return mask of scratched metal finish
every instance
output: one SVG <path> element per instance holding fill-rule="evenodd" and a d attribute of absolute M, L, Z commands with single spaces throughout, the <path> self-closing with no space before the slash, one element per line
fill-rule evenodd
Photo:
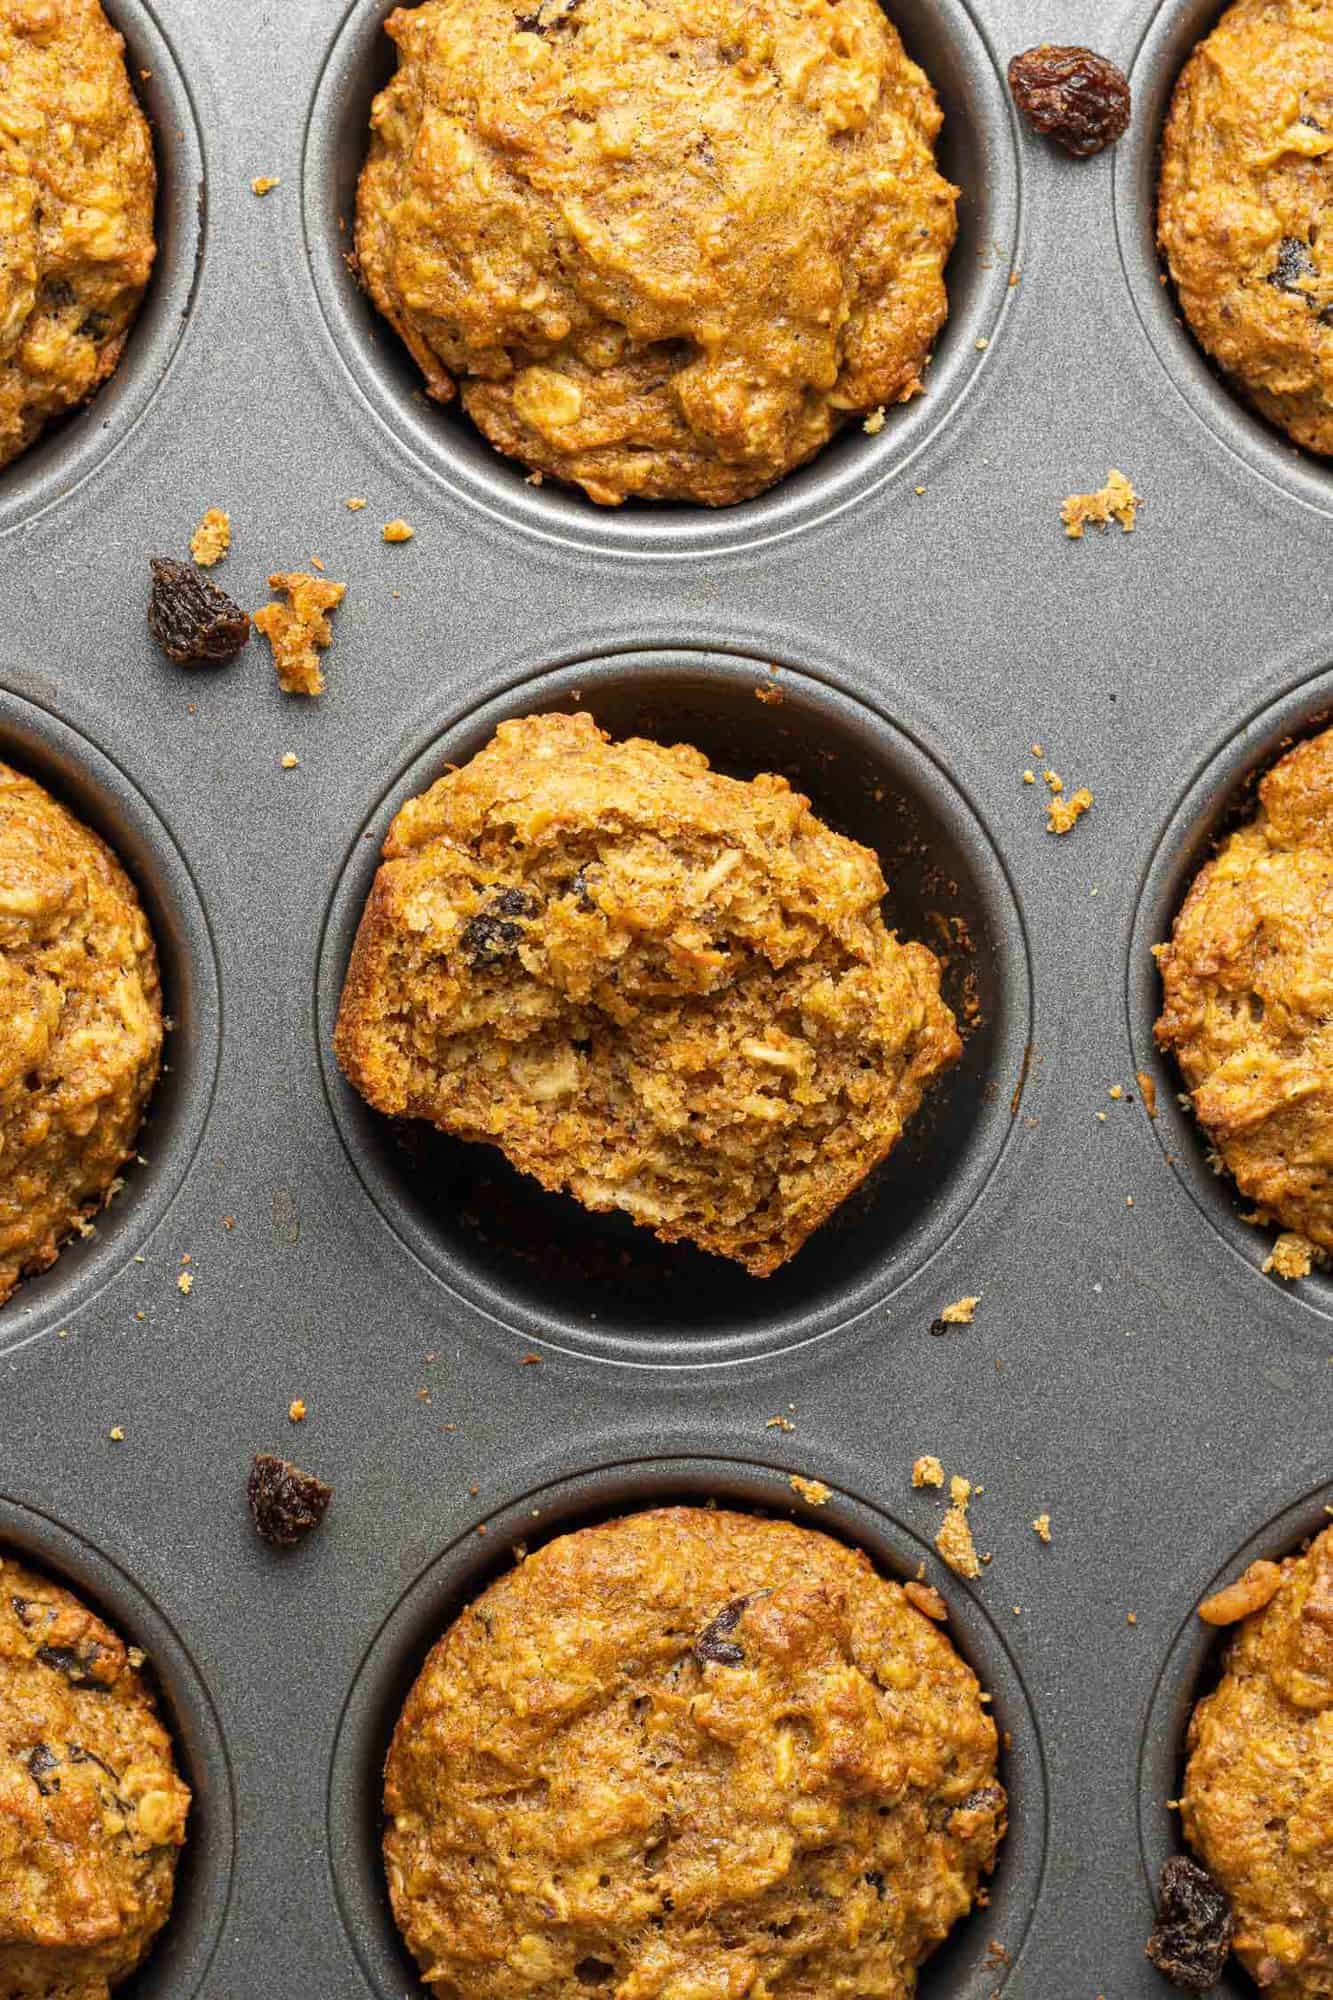
<path fill-rule="evenodd" d="M 595 509 L 523 479 L 417 394 L 410 369 L 349 284 L 344 221 L 371 94 L 387 73 L 383 0 L 108 0 L 140 68 L 163 167 L 162 266 L 121 374 L 88 411 L 0 476 L 0 753 L 49 783 L 111 837 L 141 883 L 161 939 L 175 1029 L 144 1161 L 98 1230 L 0 1313 L 0 1534 L 88 1592 L 151 1651 L 199 1803 L 175 1921 L 131 1990 L 138 2000 L 409 1997 L 422 1991 L 392 1937 L 376 1864 L 376 1772 L 395 1705 L 439 1625 L 524 1537 L 653 1498 L 714 1496 L 792 1512 L 792 1471 L 835 1489 L 818 1520 L 902 1571 L 924 1560 L 1009 1732 L 1013 1829 L 993 1893 L 921 1979 L 925 2000 L 1149 1999 L 1165 1990 L 1143 1956 L 1191 1691 L 1209 1663 L 1191 1609 L 1243 1555 L 1283 1551 L 1321 1520 L 1328 1489 L 1333 1286 L 1275 1286 L 1158 1069 L 1158 1122 L 1138 1102 L 1156 997 L 1149 955 L 1213 829 L 1279 740 L 1333 708 L 1333 477 L 1243 412 L 1176 325 L 1151 252 L 1152 154 L 1170 81 L 1212 12 L 1206 0 L 1112 0 L 1055 14 L 1028 0 L 910 0 L 893 11 L 946 98 L 946 164 L 965 189 L 950 325 L 923 397 L 871 440 L 856 431 L 770 497 L 722 515 Z M 578 699 L 614 724 L 688 732 L 742 771 L 779 763 L 886 855 L 895 913 L 911 927 L 947 892 L 972 932 L 986 1020 L 962 1073 L 886 1180 L 793 1269 L 762 1286 L 526 1196 L 485 1158 L 392 1146 L 340 1087 L 326 1043 L 352 922 L 391 808 L 501 714 Z M 167 666 L 143 629 L 149 553 L 181 553 L 207 504 L 232 511 L 235 543 L 218 581 L 252 607 L 268 573 L 321 559 L 348 587 L 319 704 L 281 698 L 260 644 L 216 675 Z M 1001 78 L 1012 52 L 1047 37 L 1094 42 L 1132 71 L 1136 121 L 1114 154 L 1075 164 L 1015 128 Z M 337 1486 L 326 1528 L 290 1559 L 259 1545 L 245 1516 L 244 1472 L 254 1449 L 288 1451 Z M 939 1497 L 911 1490 L 911 1461 L 926 1450 L 985 1486 L 972 1518 L 991 1563 L 969 1587 L 934 1557 Z M 1136 533 L 1067 541 L 1058 505 L 1118 466 L 1146 497 Z M 1097 803 L 1067 840 L 1046 834 L 1042 787 L 1021 784 L 1035 744 Z M 928 1325 L 960 1293 L 982 1295 L 972 1328 L 932 1339 Z M 768 708 L 747 691 L 775 663 L 789 701 Z M 416 539 L 386 548 L 378 528 L 401 514 Z"/>

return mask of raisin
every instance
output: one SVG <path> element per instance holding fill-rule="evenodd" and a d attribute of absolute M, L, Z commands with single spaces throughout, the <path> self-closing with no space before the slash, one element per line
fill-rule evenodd
<path fill-rule="evenodd" d="M 149 560 L 153 578 L 148 613 L 150 634 L 169 659 L 178 664 L 202 663 L 221 664 L 233 658 L 250 638 L 250 618 L 230 598 L 190 565 L 155 557 Z"/>
<path fill-rule="evenodd" d="M 582 0 L 541 0 L 541 4 L 533 12 L 515 16 L 515 25 L 522 32 L 531 33 L 543 38 L 566 26 L 575 32 L 580 24 L 573 18 Z"/>
<path fill-rule="evenodd" d="M 275 1546 L 292 1547 L 322 1522 L 334 1490 L 314 1476 L 275 1455 L 263 1453 L 254 1456 L 247 1484 L 248 1501 L 255 1526 L 261 1537 Z"/>
<path fill-rule="evenodd" d="M 566 894 L 575 901 L 579 910 L 585 913 L 591 913 L 596 906 L 590 893 L 586 869 L 581 867 L 572 880 Z"/>
<path fill-rule="evenodd" d="M 473 969 L 489 966 L 514 955 L 524 936 L 524 926 L 519 918 L 531 918 L 539 909 L 536 900 L 515 887 L 496 891 L 485 909 L 467 923 L 460 940 L 460 948 Z"/>
<path fill-rule="evenodd" d="M 1280 240 L 1275 268 L 1267 275 L 1267 282 L 1275 288 L 1308 297 L 1299 281 L 1304 278 L 1312 278 L 1318 275 L 1315 263 L 1306 244 L 1296 237 L 1285 236 Z"/>
<path fill-rule="evenodd" d="M 1077 158 L 1093 156 L 1118 139 L 1129 124 L 1131 105 L 1130 87 L 1124 74 L 1108 59 L 1085 47 L 1042 44 L 1013 57 L 1008 67 L 1008 80 L 1015 102 L 1034 131 L 1052 138 Z"/>
<path fill-rule="evenodd" d="M 1216 1984 L 1224 1970 L 1233 1934 L 1233 1919 L 1229 1899 L 1207 1871 L 1185 1855 L 1170 1858 L 1162 1868 L 1159 1885 L 1159 1918 L 1146 1947 L 1148 1957 L 1160 1972 L 1177 1987 L 1192 1992 L 1206 1992 Z"/>
<path fill-rule="evenodd" d="M 111 324 L 106 314 L 94 309 L 86 315 L 77 328 L 78 336 L 96 343 L 104 338 Z"/>
<path fill-rule="evenodd" d="M 84 1688 L 105 1686 L 105 1675 L 98 1672 L 103 1649 L 93 1643 L 84 1654 L 71 1647 L 42 1645 L 37 1648 L 36 1657 L 41 1663 L 62 1674 L 74 1688 Z"/>
<path fill-rule="evenodd" d="M 707 1663 L 729 1666 L 744 1664 L 745 1654 L 740 1644 L 727 1637 L 738 1626 L 750 1598 L 743 1596 L 733 1600 L 723 1607 L 697 1637 L 692 1648 L 696 1661 L 702 1666 Z"/>
<path fill-rule="evenodd" d="M 24 1765 L 40 1796 L 44 1798 L 59 1790 L 59 1780 L 46 1782 L 52 1772 L 58 1768 L 61 1761 L 44 1742 L 37 1742 L 27 1753 L 19 1753 L 18 1761 Z"/>

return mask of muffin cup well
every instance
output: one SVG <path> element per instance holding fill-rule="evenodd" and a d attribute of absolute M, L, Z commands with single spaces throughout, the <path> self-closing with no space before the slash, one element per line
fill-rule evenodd
<path fill-rule="evenodd" d="M 1303 449 L 1259 415 L 1213 363 L 1186 323 L 1156 244 L 1157 191 L 1163 132 L 1177 78 L 1197 43 L 1210 32 L 1225 8 L 1216 0 L 1161 0 L 1143 36 L 1129 71 L 1134 107 L 1130 128 L 1115 149 L 1113 172 L 1115 222 L 1121 262 L 1139 319 L 1163 369 L 1200 420 L 1229 451 L 1275 485 L 1308 504 L 1333 513 L 1333 464 Z"/>
<path fill-rule="evenodd" d="M 148 1658 L 145 1671 L 172 1739 L 179 1771 L 193 1793 L 185 1843 L 177 1866 L 172 1913 L 142 1967 L 117 1991 L 123 2000 L 190 2000 L 203 1983 L 223 1927 L 229 1899 L 235 1835 L 235 1809 L 231 1771 L 217 1713 L 187 1646 L 161 1611 L 114 1562 L 63 1525 L 0 1494 L 0 1548 L 67 1587 L 99 1613 L 126 1642 L 140 1647 Z"/>
<path fill-rule="evenodd" d="M 163 1047 L 163 1067 L 135 1147 L 148 1163 L 131 1162 L 124 1170 L 125 1186 L 96 1218 L 94 1234 L 68 1238 L 49 1270 L 24 1280 L 0 1312 L 0 1355 L 59 1325 L 141 1247 L 167 1210 L 197 1150 L 214 1092 L 219 1053 L 220 1021 L 219 973 L 209 925 L 189 868 L 167 829 L 125 771 L 64 721 L 0 686 L 0 759 L 39 783 L 104 840 L 125 868 L 142 900 L 156 943 L 162 983 L 164 1017 L 173 1023 Z"/>
<path fill-rule="evenodd" d="M 949 1603 L 948 1633 L 989 1693 L 1002 1742 L 1000 1776 L 1009 1793 L 1010 1824 L 991 1885 L 989 1905 L 964 1919 L 922 1970 L 919 2000 L 992 2000 L 1016 1963 L 1041 1884 L 1046 1844 L 1046 1785 L 1040 1732 L 1026 1689 L 1000 1632 L 976 1600 L 952 1580 L 913 1532 L 875 1506 L 836 1491 L 818 1510 L 796 1504 L 788 1474 L 760 1463 L 726 1458 L 674 1457 L 600 1465 L 567 1480 L 534 1488 L 456 1540 L 409 1586 L 369 1645 L 342 1710 L 330 1768 L 328 1846 L 338 1905 L 368 1981 L 381 2000 L 401 2000 L 425 1990 L 393 1922 L 381 1858 L 383 1768 L 393 1726 L 429 1649 L 451 1621 L 514 1560 L 516 1544 L 532 1545 L 625 1512 L 669 1504 L 718 1505 L 796 1520 L 864 1550 L 887 1576 L 913 1577 L 923 1561 Z M 1001 1943 L 1009 1963 L 995 1960 L 991 1940 Z"/>
<path fill-rule="evenodd" d="M 1333 724 L 1333 668 L 1306 680 L 1244 722 L 1198 769 L 1158 840 L 1140 889 L 1131 934 L 1127 972 L 1128 1027 L 1135 1069 L 1151 1077 L 1156 1087 L 1156 1115 L 1151 1127 L 1174 1175 L 1191 1196 L 1201 1215 L 1258 1276 L 1277 1230 L 1246 1222 L 1242 1216 L 1254 1205 L 1241 1195 L 1230 1175 L 1216 1173 L 1210 1165 L 1208 1137 L 1181 1098 L 1186 1085 L 1173 1059 L 1157 1050 L 1152 1029 L 1162 1005 L 1162 985 L 1151 947 L 1170 940 L 1176 916 L 1198 873 L 1224 837 L 1255 813 L 1259 780 L 1292 744 Z M 1270 1302 L 1286 1300 L 1333 1315 L 1333 1273 L 1317 1269 L 1293 1286 L 1263 1276 Z"/>
<path fill-rule="evenodd" d="M 605 656 L 542 674 L 458 719 L 412 762 L 354 840 L 326 921 L 319 976 L 319 1036 L 330 1106 L 352 1163 L 390 1228 L 433 1272 L 528 1341 L 542 1327 L 546 1338 L 613 1360 L 670 1365 L 728 1360 L 799 1344 L 851 1319 L 886 1296 L 939 1247 L 978 1196 L 1006 1143 L 1029 1030 L 1030 981 L 1022 923 L 1001 863 L 971 808 L 925 751 L 878 712 L 803 674 L 730 655 L 683 651 Z M 764 1281 L 688 1245 L 666 1246 L 621 1215 L 595 1215 L 517 1173 L 496 1150 L 447 1138 L 427 1126 L 400 1125 L 372 1111 L 341 1077 L 329 1045 L 351 947 L 391 816 L 405 801 L 482 748 L 505 717 L 583 706 L 609 733 L 692 743 L 733 776 L 782 771 L 833 827 L 875 849 L 890 883 L 887 920 L 906 939 L 921 939 L 949 958 L 943 990 L 967 1028 L 963 1062 L 934 1086 L 894 1153 L 789 1264 Z"/>
<path fill-rule="evenodd" d="M 168 372 L 186 326 L 204 252 L 206 226 L 204 146 L 190 91 L 168 40 L 146 0 L 103 0 L 105 13 L 125 39 L 125 60 L 130 79 L 152 130 L 158 180 L 155 226 L 157 253 L 149 287 L 117 368 L 88 403 L 53 423 L 24 453 L 0 470 L 0 532 L 31 523 L 45 508 L 72 492 L 92 470 L 108 458 L 145 411 Z"/>
<path fill-rule="evenodd" d="M 304 226 L 311 272 L 332 341 L 364 402 L 408 450 L 453 492 L 499 520 L 546 537 L 627 557 L 665 558 L 716 554 L 785 537 L 870 493 L 906 466 L 935 434 L 973 382 L 1006 300 L 1019 239 L 1019 169 L 1011 111 L 991 49 L 963 0 L 893 0 L 889 9 L 911 56 L 926 69 L 946 113 L 938 153 L 942 172 L 962 189 L 957 242 L 946 273 L 951 308 L 920 397 L 892 412 L 878 437 L 867 436 L 855 420 L 813 460 L 763 495 L 720 511 L 681 504 L 630 502 L 618 509 L 598 508 L 579 491 L 527 484 L 525 467 L 494 450 L 455 404 L 445 409 L 427 402 L 420 370 L 359 287 L 349 265 L 357 179 L 367 150 L 371 102 L 392 76 L 396 55 L 382 27 L 396 0 L 354 0 L 331 44 L 309 113 L 303 163 Z"/>
<path fill-rule="evenodd" d="M 1140 1843 L 1150 1907 L 1145 1913 L 1144 1942 L 1152 1925 L 1159 1874 L 1166 1859 L 1185 1850 L 1178 1817 L 1167 1802 L 1178 1799 L 1184 1782 L 1187 1730 L 1195 1705 L 1216 1684 L 1229 1628 L 1208 1627 L 1197 1615 L 1197 1605 L 1259 1558 L 1275 1561 L 1299 1552 L 1304 1543 L 1329 1524 L 1333 1485 L 1324 1483 L 1268 1521 L 1209 1575 L 1201 1569 L 1186 1582 L 1187 1602 L 1152 1692 L 1141 1736 L 1138 1770 L 1138 1808 Z M 1233 1955 L 1217 1991 L 1226 2000 L 1253 2000 L 1255 1988 Z"/>

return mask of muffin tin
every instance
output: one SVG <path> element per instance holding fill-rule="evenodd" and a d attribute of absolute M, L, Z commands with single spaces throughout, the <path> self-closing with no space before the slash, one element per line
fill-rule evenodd
<path fill-rule="evenodd" d="M 199 1804 L 173 1926 L 129 1989 L 135 2000 L 282 1992 L 298 2000 L 408 1999 L 422 1990 L 395 1942 L 376 1864 L 376 1773 L 395 1707 L 440 1623 L 528 1540 L 632 1504 L 707 1497 L 803 1517 L 939 1584 L 1003 1724 L 1014 1822 L 991 1895 L 922 1975 L 923 2000 L 1164 1994 L 1144 1956 L 1152 1875 L 1171 1846 L 1183 1718 L 1213 1655 L 1192 1607 L 1252 1553 L 1281 1553 L 1328 1517 L 1333 1289 L 1323 1276 L 1285 1288 L 1260 1274 L 1266 1239 L 1240 1222 L 1150 1046 L 1157 991 L 1150 958 L 1192 869 L 1278 745 L 1333 712 L 1332 475 L 1243 411 L 1176 323 L 1151 250 L 1152 156 L 1170 81 L 1215 6 L 1123 4 L 1059 20 L 1019 0 L 893 7 L 947 103 L 945 166 L 965 186 L 950 324 L 923 397 L 870 438 L 856 428 L 774 493 L 726 513 L 595 509 L 494 459 L 454 413 L 434 409 L 346 276 L 346 218 L 388 0 L 227 10 L 184 0 L 107 0 L 144 80 L 162 171 L 159 271 L 120 373 L 96 401 L 0 476 L 0 756 L 33 773 L 109 838 L 143 890 L 165 959 L 169 1064 L 126 1189 L 96 1229 L 0 1311 L 0 1538 L 85 1592 L 150 1654 Z M 579 701 L 614 728 L 690 736 L 732 770 L 785 769 L 887 860 L 896 918 L 931 941 L 952 916 L 950 981 L 974 980 L 983 1016 L 966 1058 L 879 1180 L 789 1271 L 763 1283 L 527 1190 L 490 1157 L 385 1129 L 347 1093 L 327 1052 L 331 1016 L 356 914 L 391 810 L 509 713 Z M 259 642 L 220 673 L 169 667 L 144 631 L 148 554 L 181 554 L 207 505 L 233 513 L 235 544 L 216 580 L 253 608 L 269 571 L 323 562 L 348 587 L 319 703 L 284 701 Z M 1091 40 L 1132 72 L 1136 121 L 1113 155 L 1077 164 L 1018 132 L 1000 76 L 1008 55 L 1045 36 Z M 244 1472 L 255 1449 L 282 1450 L 336 1485 L 325 1528 L 290 1557 L 258 1544 L 245 1515 Z M 982 1484 L 972 1525 L 993 1560 L 969 1587 L 933 1554 L 942 1501 L 909 1480 L 924 1451 Z M 1059 505 L 1118 466 L 1146 497 L 1135 534 L 1064 538 Z M 1045 766 L 1097 797 L 1068 838 L 1045 832 Z M 974 1325 L 932 1338 L 943 1304 L 979 1292 Z M 810 1510 L 789 1475 L 823 1478 L 833 1497 Z M 416 538 L 389 548 L 378 528 L 401 514 Z M 1135 1070 L 1154 1076 L 1159 1116 L 1146 1118 Z"/>

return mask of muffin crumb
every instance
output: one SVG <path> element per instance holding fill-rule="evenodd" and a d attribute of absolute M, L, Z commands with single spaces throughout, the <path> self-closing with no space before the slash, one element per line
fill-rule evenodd
<path fill-rule="evenodd" d="M 1276 1239 L 1261 1267 L 1263 1272 L 1285 1281 L 1297 1281 L 1309 1275 L 1313 1265 L 1316 1248 L 1308 1239 L 1296 1232 L 1282 1232 Z"/>
<path fill-rule="evenodd" d="M 284 693 L 315 698 L 324 691 L 325 683 L 318 655 L 332 644 L 333 632 L 328 614 L 344 600 L 346 585 L 303 573 L 275 573 L 269 576 L 270 590 L 286 595 L 288 603 L 270 602 L 253 615 L 253 625 L 269 639 L 279 684 Z"/>
<path fill-rule="evenodd" d="M 1144 503 L 1128 478 L 1118 470 L 1112 469 L 1104 486 L 1095 492 L 1067 496 L 1060 510 L 1067 536 L 1072 539 L 1083 539 L 1086 525 L 1091 523 L 1103 530 L 1113 520 L 1118 521 L 1126 535 L 1134 530 L 1138 508 Z"/>
<path fill-rule="evenodd" d="M 382 530 L 382 538 L 384 542 L 392 545 L 405 543 L 414 538 L 415 531 L 405 519 L 396 518 L 385 524 Z"/>
<path fill-rule="evenodd" d="M 790 1477 L 790 1484 L 800 1497 L 813 1507 L 825 1506 L 831 1498 L 831 1489 L 822 1481 L 805 1477 L 793 1473 Z"/>
<path fill-rule="evenodd" d="M 1050 1514 L 1044 1511 L 1033 1520 L 1032 1527 L 1039 1540 L 1045 1544 L 1050 1544 L 1052 1539 Z"/>
<path fill-rule="evenodd" d="M 263 198 L 276 189 L 281 185 L 280 178 L 265 175 L 256 177 L 250 182 L 252 193 L 257 197 Z"/>
<path fill-rule="evenodd" d="M 1062 836 L 1068 834 L 1094 803 L 1094 795 L 1088 788 L 1082 787 L 1069 796 L 1052 796 L 1047 805 L 1047 832 Z"/>
<path fill-rule="evenodd" d="M 202 567 L 212 567 L 227 554 L 231 543 L 231 519 L 227 511 L 218 507 L 209 507 L 195 529 L 189 545 L 194 563 Z"/>
<path fill-rule="evenodd" d="M 912 1483 L 914 1488 L 931 1487 L 942 1488 L 944 1483 L 944 1472 L 940 1459 L 932 1454 L 924 1454 L 915 1460 L 912 1470 Z"/>

